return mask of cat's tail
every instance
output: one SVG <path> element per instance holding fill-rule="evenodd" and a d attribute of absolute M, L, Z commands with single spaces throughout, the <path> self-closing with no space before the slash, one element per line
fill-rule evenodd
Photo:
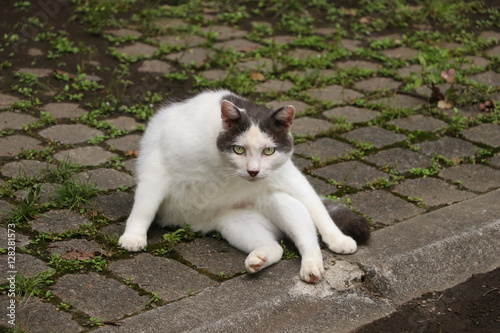
<path fill-rule="evenodd" d="M 331 217 L 337 226 L 344 234 L 353 238 L 358 245 L 365 244 L 369 241 L 371 233 L 370 229 L 370 225 L 366 218 L 357 214 L 346 207 L 335 203 L 331 200 L 327 199 L 322 199 L 323 203 L 325 206 Z"/>

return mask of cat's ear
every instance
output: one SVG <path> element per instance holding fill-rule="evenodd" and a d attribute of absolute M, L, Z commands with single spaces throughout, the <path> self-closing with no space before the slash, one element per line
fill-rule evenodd
<path fill-rule="evenodd" d="M 224 130 L 228 130 L 232 123 L 233 123 L 242 117 L 241 112 L 237 106 L 236 106 L 232 103 L 224 99 L 221 103 L 221 115 L 223 127 Z"/>
<path fill-rule="evenodd" d="M 293 120 L 295 114 L 295 110 L 294 106 L 290 105 L 277 109 L 273 114 L 272 117 L 280 123 L 285 126 L 288 131 L 291 127 L 293 122 Z"/>

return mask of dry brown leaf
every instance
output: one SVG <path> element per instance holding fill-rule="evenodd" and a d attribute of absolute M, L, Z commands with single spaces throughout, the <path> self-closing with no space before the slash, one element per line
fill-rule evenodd
<path fill-rule="evenodd" d="M 372 17 L 368 16 L 365 16 L 359 19 L 359 23 L 365 24 L 369 24 L 373 22 L 374 21 L 376 20 Z"/>
<path fill-rule="evenodd" d="M 249 74 L 251 79 L 255 81 L 265 81 L 265 77 L 262 73 L 252 72 Z"/>
<path fill-rule="evenodd" d="M 125 151 L 125 155 L 128 157 L 132 156 L 137 157 L 139 153 L 139 151 L 137 150 L 131 150 L 126 152 Z"/>
<path fill-rule="evenodd" d="M 448 100 L 439 100 L 437 104 L 437 107 L 440 109 L 450 109 L 454 107 L 453 102 L 452 102 Z"/>
<path fill-rule="evenodd" d="M 82 252 L 78 250 L 72 249 L 74 250 L 70 250 L 65 253 L 61 255 L 61 258 L 69 260 L 80 260 L 78 261 L 90 260 L 94 257 L 100 254 L 99 252 Z"/>

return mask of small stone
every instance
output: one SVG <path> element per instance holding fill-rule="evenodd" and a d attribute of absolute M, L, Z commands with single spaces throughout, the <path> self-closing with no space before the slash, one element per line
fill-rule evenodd
<path fill-rule="evenodd" d="M 129 216 L 134 200 L 133 196 L 125 192 L 115 192 L 110 194 L 98 196 L 92 200 L 91 205 L 101 212 L 107 219 L 116 220 Z"/>
<path fill-rule="evenodd" d="M 448 126 L 448 124 L 442 120 L 436 119 L 432 117 L 421 115 L 414 115 L 409 117 L 397 119 L 389 122 L 389 124 L 395 125 L 399 128 L 405 129 L 411 131 L 415 131 L 434 132 L 440 129 Z"/>
<path fill-rule="evenodd" d="M 26 114 L 21 113 L 7 112 L 0 112 L 0 131 L 11 130 L 19 130 L 23 128 L 23 125 L 27 125 L 37 121 L 37 118 Z"/>
<path fill-rule="evenodd" d="M 201 274 L 174 260 L 166 258 L 158 257 L 145 253 L 141 253 L 130 259 L 111 262 L 108 267 L 110 271 L 137 284 L 142 288 L 150 292 L 156 292 L 165 302 L 173 301 L 193 293 L 218 284 Z"/>
<path fill-rule="evenodd" d="M 465 138 L 469 140 L 482 143 L 492 147 L 500 147 L 500 126 L 492 124 L 481 124 L 481 125 L 464 130 L 462 133 Z"/>
<path fill-rule="evenodd" d="M 73 176 L 72 179 L 83 183 L 94 183 L 96 187 L 102 190 L 113 190 L 117 189 L 121 187 L 131 187 L 135 185 L 135 181 L 133 177 L 125 173 L 121 172 L 112 169 L 98 168 L 100 169 L 91 170 L 83 172 Z"/>
<path fill-rule="evenodd" d="M 78 310 L 82 311 L 91 316 L 103 320 L 115 320 L 134 313 L 143 310 L 148 302 L 148 298 L 144 296 L 139 296 L 134 290 L 119 282 L 113 279 L 104 277 L 94 273 L 86 274 L 69 274 L 65 275 L 58 280 L 52 288 L 54 294 L 64 302 L 72 305 Z"/>
<path fill-rule="evenodd" d="M 325 167 L 314 170 L 314 173 L 326 179 L 335 181 L 340 184 L 357 188 L 361 188 L 367 185 L 368 182 L 372 182 L 380 178 L 389 179 L 388 175 L 372 167 L 356 161 L 350 161 L 330 165 Z"/>
<path fill-rule="evenodd" d="M 359 108 L 351 106 L 344 106 L 342 107 L 337 107 L 323 112 L 322 115 L 327 118 L 333 120 L 344 121 L 348 123 L 359 123 L 371 121 L 375 118 L 381 114 L 376 111 L 371 110 L 364 108 Z"/>
<path fill-rule="evenodd" d="M 62 233 L 68 230 L 74 230 L 78 229 L 82 225 L 89 225 L 93 223 L 83 216 L 78 214 L 71 211 L 61 210 L 54 210 L 43 214 L 34 220 L 29 223 L 35 231 L 42 233 L 46 232 L 57 233 Z"/>
<path fill-rule="evenodd" d="M 106 162 L 116 155 L 107 151 L 100 147 L 96 146 L 84 146 L 86 147 L 81 147 L 67 150 L 57 153 L 53 156 L 58 160 L 61 161 L 68 161 L 71 163 L 89 166 L 95 166 Z"/>
<path fill-rule="evenodd" d="M 61 124 L 57 125 L 54 125 L 43 130 L 39 132 L 40 135 L 47 139 L 60 142 L 64 144 L 73 144 L 85 142 L 89 140 L 98 136 L 102 136 L 103 132 L 85 125 L 79 124 Z"/>
<path fill-rule="evenodd" d="M 442 180 L 434 178 L 419 178 L 406 180 L 394 188 L 394 192 L 395 192 L 408 197 L 418 198 L 422 199 L 423 204 L 430 206 L 448 205 L 457 202 L 462 201 L 475 196 L 473 193 L 459 190 Z"/>
<path fill-rule="evenodd" d="M 11 136 L 0 137 L 0 157 L 11 157 L 16 156 L 23 151 L 30 150 L 43 150 L 43 148 L 40 141 L 36 139 L 27 136 L 21 135 L 9 135 Z"/>
<path fill-rule="evenodd" d="M 391 225 L 395 223 L 412 217 L 425 212 L 425 209 L 416 206 L 383 190 L 377 190 L 373 191 L 363 191 L 349 196 L 352 205 L 364 214 L 372 218 L 376 223 L 380 223 L 384 225 Z"/>
<path fill-rule="evenodd" d="M 167 74 L 172 72 L 174 68 L 170 64 L 163 61 L 157 60 L 144 60 L 138 69 L 137 68 L 138 72 L 145 72 L 152 73 Z"/>
<path fill-rule="evenodd" d="M 356 150 L 350 145 L 333 139 L 327 138 L 321 138 L 313 142 L 309 142 L 296 145 L 294 151 L 296 153 L 311 157 L 319 157 L 322 161 L 326 161 L 342 157 L 351 151 Z"/>
<path fill-rule="evenodd" d="M 21 177 L 37 178 L 42 176 L 48 172 L 55 167 L 54 165 L 44 162 L 33 160 L 20 160 L 22 161 L 11 162 L 6 164 L 0 168 L 0 171 L 4 176 L 12 178 Z"/>
<path fill-rule="evenodd" d="M 478 192 L 485 192 L 500 187 L 500 170 L 495 169 L 479 164 L 476 165 L 464 164 L 441 170 L 439 173 L 440 177 L 456 182 L 468 189 Z"/>
<path fill-rule="evenodd" d="M 319 119 L 308 117 L 302 117 L 294 120 L 293 125 L 291 132 L 295 135 L 317 135 L 321 133 L 325 132 L 331 129 L 333 125 L 327 121 Z"/>
<path fill-rule="evenodd" d="M 356 142 L 362 142 L 369 143 L 378 148 L 393 144 L 397 142 L 400 142 L 406 139 L 406 136 L 401 134 L 396 133 L 383 129 L 379 127 L 362 127 L 342 135 L 348 140 Z"/>
<path fill-rule="evenodd" d="M 196 238 L 194 241 L 180 244 L 175 247 L 176 252 L 198 269 L 205 269 L 214 274 L 218 274 L 223 273 L 230 276 L 244 271 L 244 262 L 248 254 L 243 253 L 227 243 L 226 241 L 217 239 L 210 237 L 202 237 L 200 238 Z"/>
<path fill-rule="evenodd" d="M 50 113 L 53 117 L 61 119 L 62 118 L 78 118 L 85 114 L 86 114 L 86 110 L 80 108 L 80 105 L 75 103 L 49 103 L 42 107 L 41 110 Z"/>

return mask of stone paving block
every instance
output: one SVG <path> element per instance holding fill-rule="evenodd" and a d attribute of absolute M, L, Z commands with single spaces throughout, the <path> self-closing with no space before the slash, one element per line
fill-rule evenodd
<path fill-rule="evenodd" d="M 343 120 L 349 123 L 359 123 L 371 121 L 375 118 L 380 115 L 380 112 L 375 111 L 364 108 L 359 108 L 351 106 L 343 106 L 341 107 L 337 107 L 323 112 L 322 115 L 329 119 L 339 120 Z"/>
<path fill-rule="evenodd" d="M 177 19 L 169 17 L 167 18 L 161 18 L 155 19 L 151 21 L 151 24 L 163 30 L 175 29 L 184 28 L 188 27 L 188 23 L 181 19 Z"/>
<path fill-rule="evenodd" d="M 320 58 L 324 55 L 323 54 L 322 52 L 318 52 L 310 49 L 299 48 L 293 50 L 288 54 L 290 57 L 302 60 L 307 60 L 316 58 Z"/>
<path fill-rule="evenodd" d="M 11 105 L 15 103 L 17 103 L 21 101 L 18 97 L 6 94 L 0 93 L 0 109 L 5 109 L 9 107 Z"/>
<path fill-rule="evenodd" d="M 38 201 L 41 205 L 57 199 L 57 190 L 63 186 L 61 184 L 51 183 L 41 183 L 37 184 L 40 191 L 39 194 L 40 196 Z M 15 197 L 17 201 L 25 200 L 29 192 L 27 189 L 20 189 L 15 193 Z"/>
<path fill-rule="evenodd" d="M 125 152 L 139 150 L 140 145 L 140 141 L 142 137 L 142 135 L 136 134 L 131 134 L 119 138 L 111 139 L 107 140 L 106 143 L 111 147 Z"/>
<path fill-rule="evenodd" d="M 432 166 L 432 158 L 423 154 L 405 149 L 401 148 L 394 148 L 390 149 L 381 151 L 374 155 L 367 156 L 366 160 L 377 165 L 377 166 L 382 167 L 388 166 L 395 169 L 398 173 L 404 173 L 408 171 L 413 168 L 427 168 Z"/>
<path fill-rule="evenodd" d="M 137 71 L 140 72 L 163 74 L 167 74 L 173 72 L 174 69 L 173 66 L 166 62 L 158 60 L 144 60 L 138 68 Z"/>
<path fill-rule="evenodd" d="M 380 103 L 388 107 L 394 108 L 415 109 L 421 106 L 427 102 L 423 99 L 411 96 L 399 94 L 395 94 L 397 95 L 382 98 L 370 101 L 371 102 L 378 104 Z"/>
<path fill-rule="evenodd" d="M 32 74 L 36 76 L 38 78 L 45 78 L 51 75 L 54 71 L 53 69 L 49 68 L 21 68 L 16 72 L 26 74 Z"/>
<path fill-rule="evenodd" d="M 300 170 L 302 170 L 308 168 L 312 166 L 312 161 L 304 158 L 299 157 L 294 155 L 292 158 L 293 164 Z"/>
<path fill-rule="evenodd" d="M 244 37 L 247 33 L 247 31 L 242 30 L 227 26 L 223 26 L 216 25 L 212 26 L 207 29 L 208 31 L 213 33 L 217 33 L 217 40 L 224 40 L 233 38 L 237 38 Z"/>
<path fill-rule="evenodd" d="M 361 188 L 367 185 L 368 182 L 372 182 L 380 178 L 388 179 L 388 175 L 372 167 L 356 161 L 349 161 L 347 162 L 343 162 L 314 170 L 314 174 L 318 175 L 329 180 L 332 180 L 340 184 L 342 184 L 357 188 Z"/>
<path fill-rule="evenodd" d="M 430 206 L 448 205 L 457 202 L 474 197 L 476 194 L 466 191 L 458 190 L 458 189 L 442 180 L 434 178 L 419 178 L 413 179 L 405 180 L 394 188 L 394 192 L 398 193 L 404 196 L 422 199 L 423 204 Z"/>
<path fill-rule="evenodd" d="M 69 304 L 91 316 L 103 320 L 111 320 L 118 319 L 142 310 L 148 302 L 148 298 L 144 296 L 139 296 L 134 290 L 119 282 L 113 279 L 101 276 L 96 273 L 89 273 L 87 274 L 67 274 L 59 279 L 52 288 L 54 294 L 64 302 Z"/>
<path fill-rule="evenodd" d="M 287 80 L 284 81 L 276 79 L 271 79 L 273 80 L 266 81 L 256 86 L 256 91 L 264 93 L 285 92 L 286 92 L 294 87 L 293 83 Z"/>
<path fill-rule="evenodd" d="M 30 243 L 30 241 L 29 237 L 24 235 L 20 233 L 15 229 L 10 229 L 15 231 L 13 233 L 6 228 L 0 227 L 0 248 L 2 248 L 7 249 L 9 245 L 8 243 L 9 239 L 13 239 L 15 243 L 15 247 L 18 249 L 24 247 Z M 0 201 L 0 221 L 2 221 L 1 214 L 2 214 L 2 210 L 6 208 L 6 207 L 1 206 L 3 201 Z"/>
<path fill-rule="evenodd" d="M 245 39 L 239 38 L 227 41 L 215 43 L 213 46 L 217 49 L 225 50 L 230 49 L 232 49 L 237 52 L 246 52 L 253 51 L 259 48 L 260 46 L 259 44 Z"/>
<path fill-rule="evenodd" d="M 361 47 L 362 42 L 358 40 L 348 39 L 343 39 L 342 38 L 341 43 L 342 46 L 350 51 L 354 51 Z"/>
<path fill-rule="evenodd" d="M 462 63 L 461 66 L 462 70 L 467 70 L 474 66 L 475 67 L 480 67 L 485 68 L 489 65 L 490 61 L 482 57 L 476 56 L 466 56 L 465 59 L 469 62 Z"/>
<path fill-rule="evenodd" d="M 115 192 L 110 194 L 102 195 L 98 196 L 92 199 L 91 206 L 96 208 L 98 210 L 107 218 L 112 220 L 116 220 L 129 216 L 134 200 L 133 196 L 131 194 L 124 192 Z"/>
<path fill-rule="evenodd" d="M 373 77 L 368 79 L 366 79 L 358 82 L 353 86 L 357 89 L 371 92 L 375 91 L 386 90 L 394 90 L 398 88 L 402 83 L 391 78 L 381 77 Z"/>
<path fill-rule="evenodd" d="M 135 181 L 133 177 L 127 174 L 113 169 L 99 168 L 100 169 L 91 170 L 83 172 L 73 176 L 72 179 L 83 183 L 88 183 L 86 182 L 94 183 L 99 189 L 106 190 L 112 190 L 117 189 L 121 187 L 131 187 L 135 185 Z"/>
<path fill-rule="evenodd" d="M 418 54 L 418 51 L 416 50 L 405 47 L 397 47 L 399 48 L 390 49 L 381 51 L 381 53 L 391 58 L 406 60 L 410 60 Z"/>
<path fill-rule="evenodd" d="M 38 133 L 45 138 L 53 141 L 57 141 L 64 144 L 75 144 L 85 142 L 89 140 L 98 136 L 102 136 L 104 134 L 101 131 L 81 124 L 61 124 L 57 125 L 54 125 L 43 130 Z"/>
<path fill-rule="evenodd" d="M 212 80 L 214 81 L 218 80 L 222 80 L 228 76 L 228 74 L 225 70 L 217 69 L 209 69 L 211 70 L 206 70 L 198 73 L 198 74 L 208 80 Z"/>
<path fill-rule="evenodd" d="M 49 271 L 53 272 L 54 270 L 41 260 L 33 256 L 28 254 L 16 253 L 15 258 L 15 267 L 14 271 L 17 271 L 17 274 L 26 277 L 34 277 L 41 273 Z M 5 283 L 8 276 L 7 272 L 14 270 L 7 266 L 7 255 L 0 255 L 0 261 L 1 283 Z"/>
<path fill-rule="evenodd" d="M 488 145 L 492 147 L 500 147 L 500 126 L 493 124 L 481 124 L 481 125 L 464 130 L 462 133 L 464 137 L 472 141 L 479 142 Z"/>
<path fill-rule="evenodd" d="M 483 31 L 479 34 L 478 38 L 487 40 L 492 39 L 497 40 L 494 42 L 496 42 L 500 41 L 500 32 L 492 31 Z"/>
<path fill-rule="evenodd" d="M 126 131 L 132 131 L 136 130 L 138 126 L 144 126 L 144 124 L 137 121 L 136 120 L 135 118 L 126 116 L 120 116 L 116 118 L 106 119 L 106 122 L 112 125 L 121 130 Z"/>
<path fill-rule="evenodd" d="M 133 158 L 124 162 L 125 166 L 125 170 L 133 174 L 135 174 L 136 170 L 136 158 Z"/>
<path fill-rule="evenodd" d="M 88 166 L 96 166 L 100 164 L 109 161 L 113 157 L 117 156 L 117 155 L 107 151 L 100 147 L 96 146 L 86 146 L 62 151 L 54 154 L 54 158 L 60 161 L 68 161 L 72 163 Z"/>
<path fill-rule="evenodd" d="M 350 195 L 348 197 L 354 207 L 364 214 L 372 218 L 375 223 L 379 223 L 385 225 L 391 225 L 401 221 L 425 212 L 425 209 L 416 206 L 384 190 L 377 190 L 373 191 L 365 191 Z"/>
<path fill-rule="evenodd" d="M 293 152 L 312 157 L 319 157 L 323 161 L 327 161 L 332 159 L 339 158 L 343 156 L 349 152 L 355 150 L 355 148 L 348 144 L 329 138 L 321 138 L 313 142 L 308 142 L 296 145 Z"/>
<path fill-rule="evenodd" d="M 195 48 L 191 48 L 184 51 L 173 53 L 166 56 L 165 58 L 170 60 L 177 61 L 183 64 L 187 65 L 192 63 L 196 65 L 196 66 L 200 66 L 204 64 L 210 57 L 211 51 L 204 48 L 197 47 Z"/>
<path fill-rule="evenodd" d="M 491 86 L 498 87 L 500 86 L 500 74 L 492 71 L 492 70 L 478 74 L 470 76 L 468 77 L 471 79 L 483 84 Z"/>
<path fill-rule="evenodd" d="M 253 60 L 243 62 L 239 62 L 236 66 L 236 68 L 243 71 L 248 70 L 248 71 L 267 72 L 272 71 L 274 66 L 275 66 L 279 65 L 272 60 L 273 59 L 262 57 L 264 58 L 260 58 Z"/>
<path fill-rule="evenodd" d="M 138 38 L 142 36 L 142 33 L 136 30 L 127 28 L 121 28 L 119 29 L 114 29 L 104 30 L 103 33 L 104 34 L 112 35 L 116 37 L 138 37 Z"/>
<path fill-rule="evenodd" d="M 364 95 L 356 91 L 350 89 L 344 88 L 341 86 L 336 85 L 332 85 L 324 88 L 313 89 L 307 90 L 307 94 L 312 98 L 325 102 L 328 101 L 337 104 L 343 103 L 355 100 L 356 98 L 360 98 L 364 97 Z"/>
<path fill-rule="evenodd" d="M 296 113 L 303 112 L 307 110 L 307 109 L 311 106 L 303 102 L 295 100 L 287 100 L 281 101 L 275 100 L 267 103 L 265 104 L 270 108 L 274 110 L 276 110 L 284 106 L 291 105 L 295 106 Z"/>
<path fill-rule="evenodd" d="M 153 46 L 144 43 L 138 42 L 135 43 L 130 45 L 129 45 L 117 48 L 116 51 L 128 57 L 136 57 L 140 56 L 151 57 L 157 52 L 157 48 Z"/>
<path fill-rule="evenodd" d="M 28 55 L 33 56 L 31 57 L 36 57 L 44 55 L 44 53 L 41 49 L 37 48 L 29 48 L 28 51 Z"/>
<path fill-rule="evenodd" d="M 491 163 L 493 166 L 500 167 L 500 154 L 499 154 L 495 155 L 495 156 L 491 158 Z"/>
<path fill-rule="evenodd" d="M 500 45 L 498 45 L 490 49 L 485 52 L 486 55 L 494 57 L 498 57 L 500 54 Z"/>
<path fill-rule="evenodd" d="M 314 177 L 307 175 L 306 176 L 306 177 L 308 181 L 317 193 L 324 196 L 329 195 L 337 191 L 337 188 L 329 183 Z"/>
<path fill-rule="evenodd" d="M 70 239 L 72 240 L 62 241 L 53 242 L 48 245 L 48 251 L 53 255 L 57 254 L 58 255 L 62 255 L 68 252 L 73 251 L 77 251 L 81 253 L 93 253 L 97 252 L 103 254 L 106 252 L 99 244 L 92 240 L 80 239 Z"/>
<path fill-rule="evenodd" d="M 461 185 L 470 190 L 478 192 L 485 192 L 500 187 L 500 170 L 494 169 L 483 165 L 479 165 L 464 164 L 441 170 L 439 173 L 440 177 L 456 182 L 460 182 Z"/>
<path fill-rule="evenodd" d="M 50 103 L 41 107 L 41 111 L 42 110 L 49 113 L 54 117 L 59 119 L 64 118 L 78 118 L 87 113 L 87 111 L 81 108 L 79 104 L 73 103 Z"/>
<path fill-rule="evenodd" d="M 434 157 L 437 153 L 449 159 L 456 157 L 468 157 L 473 156 L 477 148 L 477 147 L 470 143 L 466 141 L 460 139 L 448 137 L 443 137 L 442 139 L 435 141 L 429 141 L 418 144 L 415 146 L 420 147 L 420 152 L 429 156 Z"/>
<path fill-rule="evenodd" d="M 115 261 L 109 264 L 108 269 L 115 274 L 125 279 L 129 279 L 133 282 L 136 283 L 143 289 L 150 292 L 156 292 L 165 301 L 173 301 L 218 284 L 216 282 L 177 261 L 171 259 L 155 256 L 145 253 L 141 253 L 130 259 Z"/>
<path fill-rule="evenodd" d="M 0 200 L 0 222 L 3 222 L 7 220 L 10 214 L 10 211 L 15 208 L 14 207 L 14 206 L 7 202 L 3 200 Z M 1 248 L 1 244 L 0 246 Z"/>
<path fill-rule="evenodd" d="M 0 157 L 12 157 L 16 156 L 23 151 L 32 150 L 43 150 L 43 148 L 40 141 L 36 139 L 27 136 L 21 135 L 9 135 L 11 136 L 0 137 Z"/>
<path fill-rule="evenodd" d="M 421 65 L 418 65 L 414 64 L 412 65 L 406 66 L 398 69 L 396 70 L 397 74 L 403 77 L 418 76 L 422 72 L 422 68 Z"/>
<path fill-rule="evenodd" d="M 446 122 L 429 116 L 419 115 L 414 115 L 412 116 L 398 119 L 390 121 L 389 124 L 395 125 L 399 128 L 405 129 L 411 131 L 415 131 L 434 132 L 449 125 Z"/>
<path fill-rule="evenodd" d="M 43 302 L 36 298 L 30 297 L 16 304 L 16 323 L 24 332 L 35 333 L 45 333 L 49 332 L 66 333 L 83 332 L 84 328 L 79 326 L 76 321 L 73 320 L 70 313 L 58 310 L 55 306 L 49 303 Z M 5 309 L 10 299 L 6 296 L 0 296 L 0 306 Z M 6 316 L 1 316 L 0 321 L 0 325 L 10 327 Z"/>
<path fill-rule="evenodd" d="M 21 160 L 18 161 L 7 163 L 0 168 L 0 173 L 5 176 L 10 178 L 21 177 L 37 178 L 41 177 L 47 173 L 55 167 L 54 165 L 46 162 L 42 162 L 35 160 Z"/>
<path fill-rule="evenodd" d="M 62 233 L 68 230 L 74 230 L 78 229 L 82 225 L 89 225 L 93 223 L 83 216 L 78 214 L 71 211 L 63 210 L 53 210 L 48 212 L 41 215 L 34 220 L 29 222 L 33 230 L 37 231 L 41 233 L 47 232 L 54 233 Z"/>
<path fill-rule="evenodd" d="M 160 227 L 158 224 L 153 222 L 148 230 L 148 245 L 158 244 L 163 242 L 163 235 L 171 231 Z M 124 232 L 126 223 L 124 222 L 117 222 L 119 223 L 114 223 L 107 226 L 101 229 L 100 232 L 105 235 L 118 239 Z"/>
<path fill-rule="evenodd" d="M 367 142 L 378 148 L 393 144 L 397 142 L 400 142 L 406 139 L 406 135 L 396 133 L 377 127 L 362 127 L 347 133 L 342 136 L 350 141 L 359 142 Z"/>
<path fill-rule="evenodd" d="M 360 60 L 346 60 L 348 61 L 344 61 L 336 62 L 335 64 L 337 68 L 342 69 L 359 69 L 377 71 L 384 67 L 381 64 L 368 61 Z"/>
<path fill-rule="evenodd" d="M 296 36 L 286 35 L 280 35 L 276 36 L 273 36 L 266 39 L 265 38 L 266 41 L 276 45 L 282 45 L 289 44 L 296 40 L 297 38 Z"/>
<path fill-rule="evenodd" d="M 176 35 L 171 35 L 154 37 L 153 39 L 157 41 L 160 45 L 167 44 L 172 46 L 189 47 L 193 47 L 198 46 L 206 42 L 206 39 L 202 37 L 194 35 L 190 35 L 174 34 Z"/>
<path fill-rule="evenodd" d="M 34 122 L 38 120 L 38 119 L 32 116 L 23 113 L 5 112 L 0 112 L 0 131 L 9 130 L 19 130 L 23 128 L 23 126 Z"/>
<path fill-rule="evenodd" d="M 321 133 L 325 132 L 332 128 L 334 125 L 324 120 L 308 117 L 300 117 L 302 118 L 295 119 L 291 130 L 292 134 L 297 135 L 317 135 Z"/>
<path fill-rule="evenodd" d="M 197 268 L 206 270 L 213 274 L 218 274 L 223 273 L 230 276 L 245 271 L 244 264 L 247 254 L 243 253 L 227 243 L 226 241 L 209 237 L 201 237 L 187 243 L 182 243 L 176 246 L 175 249 L 182 257 Z"/>

